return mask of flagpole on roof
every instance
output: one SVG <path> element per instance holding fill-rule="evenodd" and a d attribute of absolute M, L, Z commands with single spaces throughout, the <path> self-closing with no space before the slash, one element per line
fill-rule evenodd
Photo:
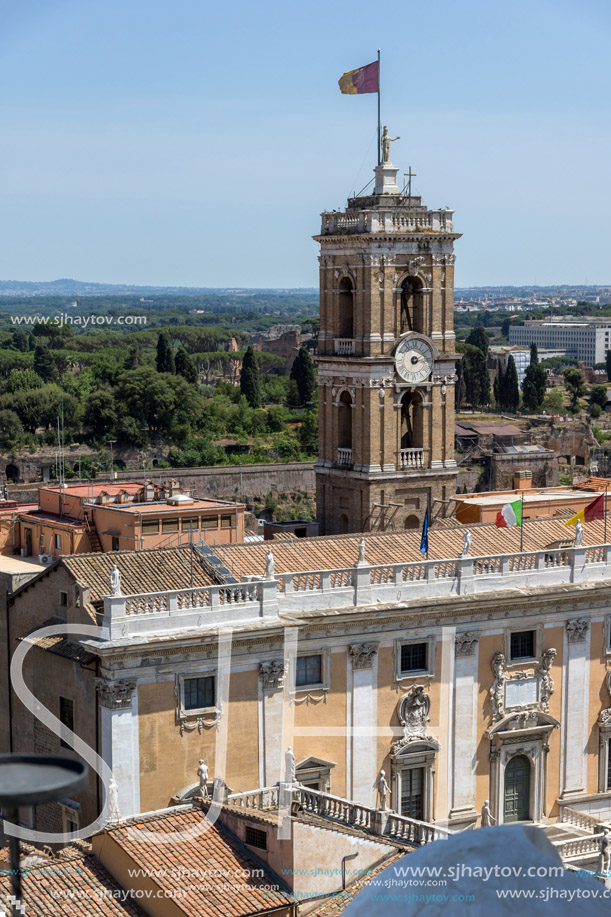
<path fill-rule="evenodd" d="M 607 542 L 607 501 L 608 485 L 608 481 L 606 484 L 605 491 L 604 514 L 604 544 L 608 543 Z"/>
<path fill-rule="evenodd" d="M 521 510 L 520 531 L 521 535 L 520 536 L 520 551 L 522 554 L 523 548 L 523 541 L 524 519 L 523 509 L 524 501 L 524 493 L 525 492 L 521 491 Z"/>
<path fill-rule="evenodd" d="M 378 109 L 377 113 L 378 117 L 377 137 L 378 143 L 378 165 L 380 165 L 382 160 L 381 155 L 381 106 L 380 97 L 381 75 L 381 53 L 379 47 L 377 52 L 378 58 Z"/>

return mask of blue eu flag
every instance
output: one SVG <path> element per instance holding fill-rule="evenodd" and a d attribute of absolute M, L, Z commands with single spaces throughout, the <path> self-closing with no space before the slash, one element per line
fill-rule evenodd
<path fill-rule="evenodd" d="M 420 546 L 420 550 L 421 554 L 426 555 L 428 551 L 428 531 L 429 527 L 428 514 L 428 508 L 427 508 L 424 519 L 423 524 L 421 540 Z"/>

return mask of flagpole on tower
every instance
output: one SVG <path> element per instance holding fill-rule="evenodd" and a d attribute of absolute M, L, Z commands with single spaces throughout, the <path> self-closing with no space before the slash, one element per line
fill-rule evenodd
<path fill-rule="evenodd" d="M 378 149 L 378 165 L 380 165 L 382 160 L 381 155 L 381 105 L 380 100 L 381 62 L 381 53 L 379 47 L 377 52 L 378 58 L 378 125 L 377 129 Z"/>

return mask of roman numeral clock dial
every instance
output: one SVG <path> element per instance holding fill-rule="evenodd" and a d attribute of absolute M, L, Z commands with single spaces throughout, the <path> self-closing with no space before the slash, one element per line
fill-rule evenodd
<path fill-rule="evenodd" d="M 416 384 L 423 382 L 430 376 L 433 368 L 433 354 L 429 345 L 423 340 L 408 337 L 399 342 L 395 352 L 395 365 L 398 375 L 406 382 Z"/>

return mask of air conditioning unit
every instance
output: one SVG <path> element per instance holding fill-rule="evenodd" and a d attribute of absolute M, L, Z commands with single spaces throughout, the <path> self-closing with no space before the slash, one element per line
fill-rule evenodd
<path fill-rule="evenodd" d="M 52 554 L 41 554 L 37 556 L 39 561 L 42 564 L 48 565 L 52 563 L 54 558 Z"/>

